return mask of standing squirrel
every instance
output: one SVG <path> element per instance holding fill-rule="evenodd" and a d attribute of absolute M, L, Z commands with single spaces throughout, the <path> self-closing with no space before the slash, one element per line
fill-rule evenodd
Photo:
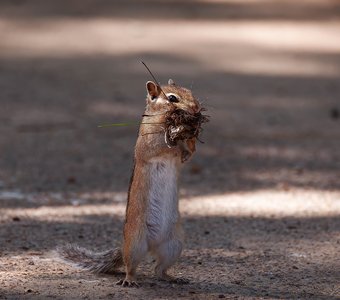
<path fill-rule="evenodd" d="M 163 125 L 166 123 L 166 116 L 172 112 L 179 109 L 191 115 L 198 114 L 201 110 L 200 104 L 188 89 L 178 86 L 170 79 L 167 85 L 161 87 L 151 80 L 146 83 L 147 94 L 146 103 L 146 109 L 140 127 L 134 155 L 134 167 L 130 182 L 126 211 L 126 217 L 124 227 L 124 238 L 122 247 L 100 253 L 95 253 L 73 245 L 68 245 L 57 249 L 60 257 L 66 261 L 86 270 L 98 273 L 112 273 L 124 265 L 126 270 L 126 277 L 116 283 L 123 286 L 138 286 L 136 279 L 136 268 L 149 252 L 156 260 L 155 272 L 158 279 L 179 283 L 187 283 L 187 279 L 175 278 L 167 274 L 167 270 L 174 264 L 181 254 L 183 243 L 183 234 L 178 206 L 178 177 L 181 164 L 190 158 L 195 150 L 196 135 L 179 141 L 173 146 L 169 146 Z"/>

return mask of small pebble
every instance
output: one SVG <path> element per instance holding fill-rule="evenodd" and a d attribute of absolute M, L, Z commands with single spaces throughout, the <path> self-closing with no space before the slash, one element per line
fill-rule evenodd
<path fill-rule="evenodd" d="M 330 111 L 330 117 L 334 120 L 339 119 L 340 115 L 339 109 L 337 108 L 332 108 Z"/>
<path fill-rule="evenodd" d="M 69 176 L 67 179 L 67 183 L 70 184 L 75 184 L 76 182 L 76 178 L 73 176 Z"/>
<path fill-rule="evenodd" d="M 289 225 L 286 227 L 290 230 L 295 229 L 297 229 L 297 226 L 293 225 Z"/>

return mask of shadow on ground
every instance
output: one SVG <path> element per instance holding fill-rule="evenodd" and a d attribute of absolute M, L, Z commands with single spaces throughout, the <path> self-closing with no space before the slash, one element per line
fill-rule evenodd
<path fill-rule="evenodd" d="M 338 1 L 328 1 L 327 5 L 323 5 L 322 2 L 315 1 L 311 2 L 306 5 L 305 1 L 298 2 L 292 1 L 235 1 L 203 1 L 191 0 L 187 1 L 171 0 L 162 1 L 152 0 L 146 0 L 142 1 L 134 0 L 125 1 L 123 0 L 114 2 L 105 0 L 97 1 L 88 1 L 80 3 L 76 0 L 68 1 L 66 6 L 63 1 L 54 2 L 39 0 L 32 1 L 18 0 L 15 1 L 7 0 L 1 2 L 0 7 L 1 15 L 10 18 L 34 19 L 43 18 L 112 18 L 142 20 L 152 20 L 156 21 L 165 19 L 178 20 L 184 19 L 217 21 L 226 20 L 240 21 L 249 20 L 280 20 L 303 21 L 319 21 L 338 20 L 340 13 L 340 5 Z"/>
<path fill-rule="evenodd" d="M 226 296 L 248 297 L 271 297 L 289 299 L 293 297 L 304 298 L 335 299 L 335 290 L 326 295 L 324 285 L 336 286 L 336 276 L 339 265 L 336 260 L 336 244 L 331 242 L 332 235 L 339 231 L 340 222 L 339 218 L 296 218 L 292 217 L 272 219 L 262 218 L 217 216 L 200 218 L 192 217 L 183 218 L 187 236 L 187 246 L 181 259 L 175 269 L 175 273 L 190 274 L 190 284 L 186 286 L 176 286 L 175 293 L 173 285 L 156 281 L 148 264 L 143 264 L 140 270 L 141 288 L 128 293 L 141 295 L 155 288 L 165 296 L 173 296 L 202 295 L 211 296 L 222 294 Z M 30 266 L 26 267 L 26 272 L 30 273 L 37 267 L 41 274 L 41 268 L 47 268 L 46 261 L 39 261 L 38 257 L 64 243 L 75 243 L 90 249 L 104 250 L 120 243 L 122 220 L 110 215 L 86 215 L 72 222 L 38 221 L 26 218 L 2 224 L 0 233 L 11 237 L 0 249 L 3 257 L 16 257 L 16 255 L 25 255 Z M 48 275 L 49 284 L 54 285 L 61 277 L 64 281 L 68 276 L 70 285 L 86 280 L 90 285 L 101 282 L 102 288 L 94 287 L 101 296 L 102 291 L 112 290 L 112 282 L 123 275 L 105 276 L 92 275 L 85 272 L 69 274 L 65 271 Z M 69 291 L 68 297 L 80 297 L 78 289 Z M 40 282 L 44 276 L 31 274 L 30 281 L 35 275 Z M 41 297 L 48 295 L 48 290 L 43 290 L 39 293 Z M 307 286 L 314 286 L 310 290 L 303 290 Z M 61 269 L 54 265 L 51 271 Z M 10 291 L 5 291 L 5 295 L 10 297 Z M 315 256 L 319 258 L 319 263 L 314 260 Z M 313 241 L 314 247 L 308 247 Z M 324 247 L 327 243 L 333 247 Z"/>
<path fill-rule="evenodd" d="M 184 168 L 180 184 L 184 196 L 204 196 L 246 191 L 303 189 L 308 197 L 308 190 L 340 191 L 340 131 L 339 105 L 340 89 L 340 53 L 332 48 L 289 50 L 271 46 L 265 49 L 251 44 L 233 42 L 223 44 L 229 54 L 241 52 L 245 58 L 252 52 L 269 55 L 274 63 L 279 62 L 278 71 L 263 72 L 214 68 L 191 55 L 154 52 L 136 49 L 130 54 L 72 54 L 26 53 L 25 49 L 6 50 L 0 59 L 0 207 L 4 210 L 0 224 L 2 272 L 0 297 L 44 299 L 50 297 L 63 299 L 127 297 L 126 289 L 113 288 L 113 277 L 79 273 L 47 259 L 45 254 L 60 244 L 72 242 L 89 248 L 102 250 L 120 242 L 123 223 L 120 213 L 76 215 L 77 205 L 73 207 L 75 213 L 67 216 L 45 213 L 43 221 L 21 210 L 70 205 L 70 198 L 83 194 L 126 192 L 133 163 L 133 150 L 138 127 L 97 129 L 98 124 L 125 121 L 139 121 L 144 109 L 145 83 L 150 77 L 138 61 L 145 60 L 162 83 L 172 76 L 178 84 L 191 88 L 207 108 L 212 120 L 206 127 L 195 157 Z M 335 215 L 325 217 L 296 217 L 184 216 L 184 224 L 187 235 L 187 247 L 174 272 L 190 275 L 191 285 L 175 286 L 155 281 L 148 266 L 141 271 L 142 289 L 128 291 L 130 299 L 155 297 L 226 298 L 268 297 L 275 298 L 336 299 L 337 289 L 339 218 Z M 339 21 L 339 1 L 314 1 L 310 3 L 291 1 L 231 1 L 223 3 L 218 1 L 80 1 L 33 1 L 17 0 L 0 2 L 0 25 L 4 30 L 3 41 L 17 43 L 5 26 L 19 24 L 19 37 L 25 38 L 23 27 L 37 28 L 39 21 L 50 20 L 62 23 L 68 20 L 138 20 L 136 27 L 142 26 L 144 21 L 193 22 L 261 22 L 270 26 L 274 21 L 315 26 Z M 88 204 L 95 206 L 124 202 L 101 196 L 96 200 L 90 199 Z M 31 195 L 51 200 L 46 202 L 29 202 Z M 284 68 L 285 62 L 296 65 L 295 73 Z M 20 199 L 12 200 L 9 192 L 17 192 Z M 212 47 L 222 47 L 219 43 L 205 40 Z M 169 48 L 177 46 L 169 42 Z"/>
<path fill-rule="evenodd" d="M 207 107 L 212 121 L 207 125 L 202 138 L 205 144 L 199 144 L 197 153 L 192 162 L 185 167 L 181 183 L 182 187 L 194 194 L 217 193 L 242 190 L 251 190 L 282 187 L 294 187 L 335 190 L 340 188 L 338 177 L 340 156 L 339 131 L 340 126 L 339 119 L 332 117 L 332 110 L 336 109 L 340 86 L 338 76 L 278 76 L 274 75 L 208 72 L 196 61 L 175 56 L 146 53 L 140 53 L 135 55 L 106 56 L 1 60 L 1 84 L 2 96 L 0 154 L 0 179 L 10 188 L 20 187 L 23 191 L 78 192 L 100 190 L 126 191 L 132 166 L 134 144 L 138 130 L 138 126 L 98 129 L 97 124 L 125 121 L 138 121 L 144 109 L 145 83 L 150 77 L 137 61 L 142 58 L 157 66 L 154 71 L 162 82 L 176 74 L 166 72 L 166 66 L 171 64 L 172 68 L 194 65 L 200 70 L 194 74 L 179 73 L 175 80 L 188 87 L 194 81 L 193 91 Z M 311 60 L 329 61 L 339 65 L 339 55 L 318 54 L 312 56 Z M 20 82 L 20 89 L 14 88 L 12 82 Z M 298 53 L 307 60 L 310 54 Z"/>

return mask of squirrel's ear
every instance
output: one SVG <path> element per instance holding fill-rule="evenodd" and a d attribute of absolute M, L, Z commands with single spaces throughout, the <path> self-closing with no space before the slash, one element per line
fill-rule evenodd
<path fill-rule="evenodd" d="M 175 85 L 175 82 L 171 79 L 168 80 L 168 85 Z"/>
<path fill-rule="evenodd" d="M 151 99 L 157 98 L 160 94 L 161 93 L 161 89 L 157 84 L 152 81 L 148 81 L 146 84 L 146 88 L 148 93 L 149 96 L 150 94 Z"/>

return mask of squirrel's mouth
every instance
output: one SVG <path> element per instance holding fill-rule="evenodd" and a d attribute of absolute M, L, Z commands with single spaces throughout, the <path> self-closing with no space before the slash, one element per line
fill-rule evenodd
<path fill-rule="evenodd" d="M 172 111 L 171 111 L 166 114 L 165 123 L 165 138 L 166 142 L 169 147 L 176 146 L 178 141 L 190 139 L 195 138 L 202 142 L 199 137 L 203 130 L 201 125 L 209 121 L 209 116 L 202 114 L 205 110 L 204 108 L 198 108 L 195 112 L 194 108 L 192 113 L 182 109 L 178 108 Z"/>

